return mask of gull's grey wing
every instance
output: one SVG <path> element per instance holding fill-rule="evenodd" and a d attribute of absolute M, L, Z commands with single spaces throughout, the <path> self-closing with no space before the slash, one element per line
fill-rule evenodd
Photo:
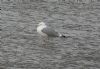
<path fill-rule="evenodd" d="M 60 34 L 53 29 L 49 27 L 45 27 L 47 28 L 43 28 L 41 31 L 49 36 L 54 37 L 58 37 L 59 35 Z"/>

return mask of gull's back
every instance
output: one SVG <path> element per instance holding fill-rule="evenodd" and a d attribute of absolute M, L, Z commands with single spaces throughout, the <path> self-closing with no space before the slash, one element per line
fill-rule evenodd
<path fill-rule="evenodd" d="M 59 36 L 58 32 L 57 32 L 53 29 L 47 26 L 48 27 L 43 28 L 41 31 L 46 34 L 48 35 L 46 36 L 53 37 L 58 37 Z"/>

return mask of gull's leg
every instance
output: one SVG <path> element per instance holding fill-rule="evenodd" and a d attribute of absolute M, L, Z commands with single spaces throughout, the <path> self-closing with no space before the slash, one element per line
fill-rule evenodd
<path fill-rule="evenodd" d="M 48 41 L 48 37 L 47 36 L 43 36 L 42 39 L 43 44 L 47 44 Z"/>
<path fill-rule="evenodd" d="M 46 36 L 40 36 L 40 45 L 46 45 L 47 41 L 48 41 L 48 37 Z"/>

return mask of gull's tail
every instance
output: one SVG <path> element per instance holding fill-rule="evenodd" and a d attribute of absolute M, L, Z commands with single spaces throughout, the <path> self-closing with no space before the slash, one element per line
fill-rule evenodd
<path fill-rule="evenodd" d="M 66 38 L 68 36 L 62 35 L 60 37 Z"/>
<path fill-rule="evenodd" d="M 71 36 L 67 36 L 60 33 L 59 32 L 59 37 L 64 38 L 71 38 Z"/>

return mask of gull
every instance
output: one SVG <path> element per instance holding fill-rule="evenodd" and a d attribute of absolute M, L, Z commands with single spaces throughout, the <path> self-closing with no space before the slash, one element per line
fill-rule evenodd
<path fill-rule="evenodd" d="M 40 22 L 37 27 L 37 30 L 38 34 L 42 35 L 40 36 L 49 37 L 66 37 L 66 36 L 62 34 L 59 32 L 58 32 L 54 29 L 48 26 L 43 22 Z"/>

